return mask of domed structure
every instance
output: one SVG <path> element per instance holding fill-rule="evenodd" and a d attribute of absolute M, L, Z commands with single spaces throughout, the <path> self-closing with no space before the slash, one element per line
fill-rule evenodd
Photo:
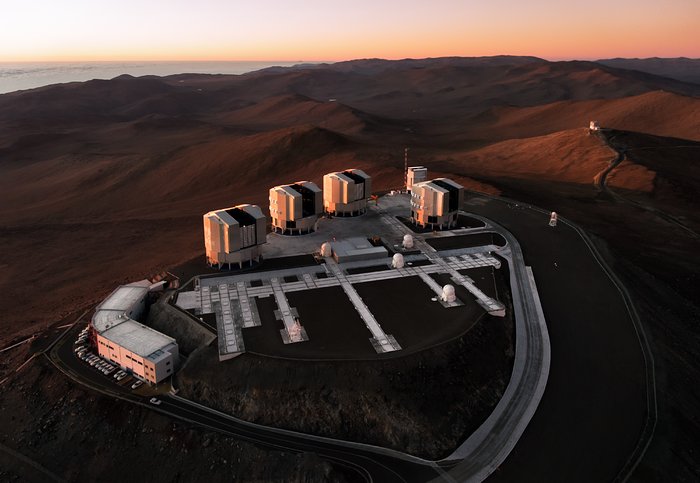
<path fill-rule="evenodd" d="M 405 264 L 404 258 L 402 254 L 398 253 L 397 253 L 393 255 L 392 262 L 392 267 L 398 269 L 403 268 Z"/>
<path fill-rule="evenodd" d="M 453 285 L 449 284 L 448 284 L 443 287 L 442 295 L 440 297 L 443 302 L 451 303 L 456 301 L 455 289 Z"/>
<path fill-rule="evenodd" d="M 332 255 L 332 251 L 331 244 L 328 242 L 324 242 L 321 246 L 321 250 L 320 252 L 322 257 L 331 257 Z"/>
<path fill-rule="evenodd" d="M 402 244 L 404 249 L 410 249 L 414 247 L 414 240 L 411 234 L 405 234 L 403 238 L 403 240 Z"/>

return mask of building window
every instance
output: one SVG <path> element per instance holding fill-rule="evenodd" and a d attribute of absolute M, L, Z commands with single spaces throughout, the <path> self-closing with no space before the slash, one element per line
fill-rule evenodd
<path fill-rule="evenodd" d="M 170 365 L 170 362 L 172 361 L 168 361 L 167 360 L 166 365 Z"/>

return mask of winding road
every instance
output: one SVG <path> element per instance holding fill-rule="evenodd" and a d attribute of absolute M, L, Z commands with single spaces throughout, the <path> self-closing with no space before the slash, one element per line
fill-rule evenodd
<path fill-rule="evenodd" d="M 682 229 L 696 239 L 700 239 L 700 235 L 685 224 L 675 217 L 659 209 L 644 203 L 628 198 L 609 188 L 607 184 L 607 179 L 610 173 L 620 165 L 627 157 L 627 150 L 616 145 L 613 141 L 614 135 L 609 136 L 608 130 L 601 130 L 596 132 L 600 140 L 611 150 L 615 153 L 615 156 L 610 162 L 608 166 L 594 177 L 594 184 L 613 199 L 619 202 L 629 204 L 652 213 L 666 221 Z M 685 148 L 691 146 L 676 146 L 676 148 Z"/>

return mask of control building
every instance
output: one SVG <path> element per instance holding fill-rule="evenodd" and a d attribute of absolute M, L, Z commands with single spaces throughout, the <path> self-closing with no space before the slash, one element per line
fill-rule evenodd
<path fill-rule="evenodd" d="M 448 228 L 455 225 L 458 213 L 463 201 L 463 187 L 457 183 L 446 178 L 438 178 L 433 180 L 416 183 L 412 186 L 411 203 L 411 219 L 417 226 L 435 228 Z"/>
<path fill-rule="evenodd" d="M 207 263 L 218 268 L 226 266 L 230 269 L 234 264 L 241 268 L 245 264 L 251 264 L 255 261 L 259 261 L 262 253 L 262 246 L 266 241 L 266 217 L 258 205 L 244 204 L 228 208 L 212 211 L 203 216 L 204 235 Z"/>
<path fill-rule="evenodd" d="M 413 184 L 427 180 L 427 168 L 420 166 L 413 166 L 407 168 L 406 179 L 406 190 L 411 193 Z"/>
<path fill-rule="evenodd" d="M 323 198 L 324 210 L 328 213 L 338 216 L 356 216 L 365 213 L 367 208 L 367 200 L 371 194 L 371 177 L 361 170 L 357 169 L 350 169 L 345 171 L 330 173 L 324 175 L 323 182 Z"/>
<path fill-rule="evenodd" d="M 323 210 L 322 190 L 314 183 L 307 181 L 301 181 L 293 184 L 276 186 L 269 190 L 269 206 L 272 229 L 285 234 L 303 234 L 315 231 L 315 224 Z"/>
<path fill-rule="evenodd" d="M 155 384 L 174 373 L 179 360 L 179 352 L 176 340 L 140 323 L 136 319 L 140 318 L 145 310 L 147 296 L 152 286 L 148 280 L 120 286 L 98 305 L 91 321 L 91 341 L 95 344 L 99 356 L 114 363 L 136 375 L 147 382 Z"/>

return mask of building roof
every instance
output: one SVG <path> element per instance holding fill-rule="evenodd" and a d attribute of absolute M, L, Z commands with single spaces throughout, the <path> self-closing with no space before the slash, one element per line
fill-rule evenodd
<path fill-rule="evenodd" d="M 360 237 L 353 237 L 331 242 L 332 249 L 336 256 L 339 260 L 358 257 L 370 257 L 368 258 L 385 257 L 389 256 L 386 248 L 382 246 L 373 246 L 366 238 Z"/>
<path fill-rule="evenodd" d="M 156 352 L 161 351 L 170 345 L 176 343 L 174 339 L 129 318 L 125 318 L 121 323 L 101 333 L 101 336 L 142 357 L 147 357 L 154 355 L 157 360 L 159 358 Z"/>
<path fill-rule="evenodd" d="M 261 219 L 265 219 L 265 216 L 259 206 L 250 204 L 243 204 L 227 208 L 211 211 L 205 214 L 204 217 L 215 218 L 220 222 L 229 226 L 241 225 L 242 226 L 252 225 Z"/>
<path fill-rule="evenodd" d="M 131 308 L 140 303 L 149 291 L 150 282 L 144 280 L 140 282 L 120 286 L 98 305 L 92 319 L 92 326 L 100 333 L 123 322 L 129 318 L 125 315 Z"/>
<path fill-rule="evenodd" d="M 124 311 L 128 310 L 134 305 L 140 301 L 141 299 L 149 290 L 148 286 L 145 287 L 136 285 L 123 285 L 114 290 L 97 308 L 97 310 L 120 310 Z"/>
<path fill-rule="evenodd" d="M 370 179 L 370 176 L 363 171 L 359 169 L 348 169 L 343 171 L 328 173 L 324 176 L 333 176 L 338 178 L 346 182 L 353 182 L 357 184 L 361 184 Z"/>
<path fill-rule="evenodd" d="M 308 181 L 299 181 L 293 184 L 294 185 L 298 185 L 311 191 L 316 193 L 322 191 L 315 183 Z"/>
<path fill-rule="evenodd" d="M 275 186 L 271 190 L 278 190 L 283 191 L 290 196 L 297 196 L 302 194 L 302 191 L 309 191 L 313 193 L 319 193 L 322 191 L 315 183 L 308 181 L 297 181 L 297 182 L 289 184 Z"/>
<path fill-rule="evenodd" d="M 433 180 L 428 181 L 418 182 L 413 184 L 413 189 L 424 188 L 428 189 L 442 193 L 449 193 L 449 190 L 433 182 Z"/>
<path fill-rule="evenodd" d="M 149 358 L 156 361 L 167 353 L 161 351 L 171 344 L 176 344 L 175 340 L 128 317 L 127 313 L 142 302 L 149 291 L 152 284 L 147 279 L 142 281 L 120 286 L 99 304 L 92 318 L 92 326 L 101 336 L 140 356 Z"/>
<path fill-rule="evenodd" d="M 343 172 L 343 174 L 350 178 L 357 184 L 361 184 L 365 182 L 365 180 L 369 179 L 369 176 L 361 170 L 357 169 L 351 169 Z"/>
<path fill-rule="evenodd" d="M 434 183 L 444 187 L 445 184 L 448 187 L 459 189 L 463 189 L 463 186 L 448 178 L 437 178 L 433 180 Z"/>
<path fill-rule="evenodd" d="M 300 197 L 301 193 L 296 190 L 293 185 L 282 185 L 272 188 L 276 191 L 280 191 L 285 193 L 284 194 L 290 197 Z"/>

